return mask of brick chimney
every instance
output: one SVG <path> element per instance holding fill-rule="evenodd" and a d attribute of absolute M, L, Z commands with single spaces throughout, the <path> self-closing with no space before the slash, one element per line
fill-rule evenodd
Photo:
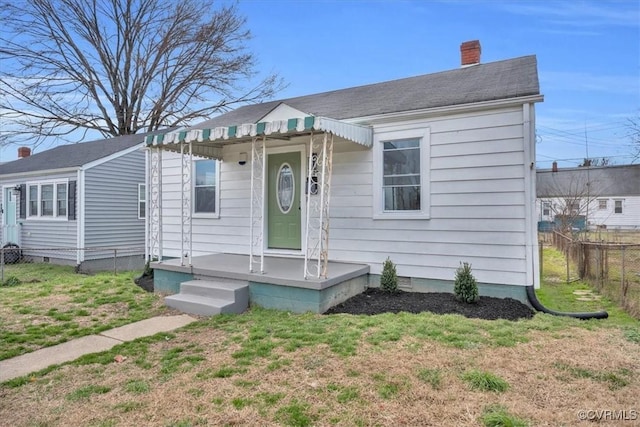
<path fill-rule="evenodd" d="M 556 161 L 555 160 L 552 164 L 552 172 L 558 172 L 558 165 Z"/>
<path fill-rule="evenodd" d="M 31 154 L 31 149 L 28 147 L 19 147 L 18 150 L 18 158 L 25 158 L 30 156 Z"/>
<path fill-rule="evenodd" d="M 467 41 L 462 43 L 460 47 L 461 55 L 461 67 L 467 67 L 473 65 L 479 64 L 480 62 L 481 48 L 479 40 L 475 40 L 471 41 Z"/>

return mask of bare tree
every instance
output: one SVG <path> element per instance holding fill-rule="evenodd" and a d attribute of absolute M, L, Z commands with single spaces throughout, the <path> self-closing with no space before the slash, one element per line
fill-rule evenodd
<path fill-rule="evenodd" d="M 632 152 L 633 157 L 632 162 L 640 159 L 640 110 L 635 117 L 627 119 L 628 136 L 631 140 Z"/>
<path fill-rule="evenodd" d="M 34 145 L 49 137 L 78 137 L 78 130 L 99 132 L 105 137 L 155 130 L 167 126 L 185 125 L 240 104 L 263 101 L 282 88 L 282 81 L 275 73 L 257 80 L 255 56 L 245 48 L 251 34 L 246 28 L 246 19 L 240 16 L 236 5 L 214 7 L 213 0 L 29 0 L 0 4 L 0 119 L 4 122 L 0 137 L 0 144 L 29 142 Z"/>
<path fill-rule="evenodd" d="M 584 158 L 584 159 L 583 163 L 578 166 L 580 167 L 595 167 L 612 166 L 615 162 L 610 159 L 612 158 L 608 157 L 600 157 L 596 158 Z"/>
<path fill-rule="evenodd" d="M 571 233 L 583 220 L 586 227 L 591 211 L 595 209 L 602 190 L 602 183 L 595 177 L 590 175 L 588 168 L 582 169 L 565 170 L 558 172 L 549 172 L 539 173 L 537 190 L 543 217 L 551 217 L 561 231 Z"/>

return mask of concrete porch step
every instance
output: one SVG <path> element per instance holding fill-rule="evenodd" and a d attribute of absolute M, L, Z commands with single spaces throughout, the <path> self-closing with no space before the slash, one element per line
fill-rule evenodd
<path fill-rule="evenodd" d="M 197 295 L 210 298 L 235 299 L 237 295 L 242 293 L 244 289 L 246 289 L 248 285 L 247 281 L 219 278 L 221 279 L 209 280 L 192 280 L 180 283 L 180 294 L 186 294 Z"/>
<path fill-rule="evenodd" d="M 209 316 L 224 313 L 241 313 L 248 308 L 249 298 L 249 289 L 248 282 L 244 281 L 229 279 L 218 279 L 215 278 L 206 280 L 192 280 L 180 283 L 180 293 L 165 297 L 165 304 L 170 307 L 181 311 L 185 313 Z"/>

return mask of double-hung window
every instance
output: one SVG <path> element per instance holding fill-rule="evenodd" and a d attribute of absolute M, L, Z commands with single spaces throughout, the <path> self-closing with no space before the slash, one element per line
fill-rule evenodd
<path fill-rule="evenodd" d="M 66 182 L 54 182 L 32 183 L 27 184 L 27 199 L 28 212 L 27 214 L 29 218 L 67 218 L 68 202 L 68 183 Z"/>
<path fill-rule="evenodd" d="M 374 140 L 374 213 L 374 218 L 378 219 L 393 218 L 400 219 L 429 218 L 429 128 L 418 129 L 381 131 L 376 133 Z"/>
<path fill-rule="evenodd" d="M 146 185 L 144 184 L 138 184 L 138 219 L 145 219 L 146 215 Z"/>
<path fill-rule="evenodd" d="M 215 160 L 195 160 L 194 165 L 195 172 L 193 205 L 194 214 L 202 214 L 206 216 L 219 216 L 219 190 L 218 186 L 219 178 L 219 163 Z"/>
<path fill-rule="evenodd" d="M 614 203 L 614 213 L 617 214 L 622 214 L 623 212 L 623 200 L 615 200 Z"/>
<path fill-rule="evenodd" d="M 543 202 L 542 207 L 542 215 L 546 217 L 547 217 L 551 215 L 551 202 Z"/>

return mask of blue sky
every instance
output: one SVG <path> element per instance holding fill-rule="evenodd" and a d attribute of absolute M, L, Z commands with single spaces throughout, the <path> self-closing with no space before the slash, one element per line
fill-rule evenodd
<path fill-rule="evenodd" d="M 482 47 L 482 63 L 533 54 L 537 55 L 541 89 L 546 101 L 537 105 L 538 167 L 549 167 L 554 159 L 564 166 L 577 166 L 586 155 L 585 138 L 590 157 L 611 156 L 616 163 L 628 163 L 631 150 L 626 119 L 640 114 L 640 5 L 638 1 L 474 1 L 292 1 L 246 0 L 239 3 L 254 37 L 250 45 L 258 55 L 262 69 L 278 71 L 290 85 L 277 98 L 283 98 L 453 69 L 460 66 L 459 46 L 463 41 L 479 39 Z"/>
<path fill-rule="evenodd" d="M 640 116 L 640 4 L 639 0 L 619 1 L 580 1 L 566 0 L 544 1 L 398 1 L 240 0 L 239 8 L 254 36 L 249 45 L 259 61 L 257 68 L 263 72 L 277 71 L 289 85 L 276 98 L 285 98 L 458 68 L 460 64 L 459 46 L 464 41 L 478 39 L 482 46 L 482 63 L 533 54 L 537 55 L 541 89 L 546 101 L 537 105 L 537 167 L 550 167 L 552 160 L 558 160 L 561 166 L 577 166 L 586 155 L 586 140 L 590 157 L 610 156 L 618 164 L 629 163 L 632 150 L 626 120 Z M 15 145 L 0 153 L 0 161 L 15 160 Z"/>

